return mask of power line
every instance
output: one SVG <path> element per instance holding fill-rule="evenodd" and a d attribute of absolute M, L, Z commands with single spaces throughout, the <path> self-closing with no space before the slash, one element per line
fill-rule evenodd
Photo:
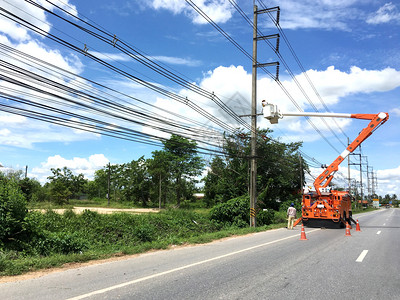
<path fill-rule="evenodd" d="M 281 27 L 279 22 L 274 21 L 274 19 L 270 12 L 268 14 L 280 33 L 288 47 L 292 55 L 295 59 L 298 65 L 302 71 L 302 74 L 306 77 L 307 81 L 313 90 L 319 100 L 325 109 L 326 111 L 331 112 L 330 110 L 321 96 L 312 81 L 309 77 L 305 69 L 297 55 L 285 33 Z M 347 139 L 348 137 L 341 127 L 336 121 L 335 119 L 332 119 L 345 137 Z M 261 0 L 257 0 L 260 4 L 262 7 L 266 8 L 265 4 Z"/>
<path fill-rule="evenodd" d="M 24 0 L 27 2 L 59 18 L 73 26 L 89 34 L 121 51 L 130 57 L 163 76 L 187 89 L 192 91 L 213 101 L 225 112 L 237 122 L 246 127 L 250 126 L 245 122 L 234 112 L 227 106 L 213 93 L 209 92 L 186 80 L 163 67 L 159 64 L 140 52 L 137 48 L 132 47 L 128 44 L 116 37 L 116 35 L 113 36 L 107 32 L 74 15 L 60 7 L 50 1 L 46 1 L 53 5 L 65 13 L 89 26 L 93 29 L 99 32 L 98 33 L 75 23 L 47 9 L 39 4 L 29 0 Z"/>
<path fill-rule="evenodd" d="M 205 13 L 197 6 L 190 0 L 185 1 L 198 12 L 202 16 L 215 28 L 226 38 L 247 57 L 252 60 L 253 60 L 252 56 L 245 50 L 227 33 L 219 26 Z M 268 74 L 271 78 L 275 80 L 280 87 L 284 92 L 299 111 L 303 111 L 302 109 L 288 91 L 279 80 L 276 80 L 275 76 L 269 72 L 269 71 L 262 67 L 261 69 Z M 320 136 L 338 153 L 340 153 L 324 134 L 321 131 L 308 117 L 305 117 L 307 121 Z M 300 89 L 304 92 L 304 90 L 298 82 L 293 73 L 292 72 L 292 77 L 297 84 Z M 250 21 L 251 25 L 253 23 Z M 289 67 L 289 71 L 291 72 Z"/>
<path fill-rule="evenodd" d="M 278 47 L 274 47 L 268 39 L 263 39 L 271 48 L 275 53 L 283 64 L 291 77 L 293 81 L 302 93 L 314 110 L 314 111 L 318 112 L 319 111 L 313 102 L 299 82 L 284 58 L 278 50 Z M 277 27 L 282 36 L 283 36 L 286 43 L 291 50 L 292 53 L 297 59 L 298 64 L 300 64 L 304 74 L 307 76 L 309 82 L 312 86 L 314 90 L 318 95 L 321 101 L 323 101 L 305 71 L 305 70 L 294 51 L 279 24 L 272 16 L 271 12 L 263 5 L 264 9 L 270 17 L 273 22 Z M 247 16 L 240 7 L 239 5 L 232 0 L 229 1 L 235 9 L 239 12 L 249 25 L 253 28 L 254 26 L 253 22 Z M 310 124 L 325 140 L 336 152 L 340 153 L 330 142 L 328 139 L 324 138 L 313 122 L 306 117 L 306 119 Z M 321 119 L 326 126 L 337 139 L 341 143 L 345 146 L 345 144 L 338 138 L 336 134 L 329 125 L 325 119 Z M 293 101 L 291 96 L 288 96 L 289 98 L 299 111 L 303 111 L 299 105 Z M 263 36 L 262 32 L 257 29 L 259 35 Z M 280 37 L 278 34 L 278 38 Z"/>
<path fill-rule="evenodd" d="M 171 92 L 157 85 L 150 83 L 112 65 L 90 53 L 86 52 L 85 49 L 82 49 L 68 42 L 57 37 L 50 33 L 46 33 L 40 28 L 27 21 L 20 18 L 12 13 L 8 11 L 1 7 L 0 10 L 6 12 L 6 14 L 0 12 L 0 14 L 9 19 L 21 25 L 62 45 L 81 54 L 83 54 L 87 57 L 95 61 L 117 73 L 144 86 L 165 96 L 169 98 L 177 101 L 189 107 L 204 117 L 208 119 L 214 123 L 229 131 L 233 131 L 235 129 L 233 127 L 222 121 L 200 107 L 186 97 L 181 96 Z"/>

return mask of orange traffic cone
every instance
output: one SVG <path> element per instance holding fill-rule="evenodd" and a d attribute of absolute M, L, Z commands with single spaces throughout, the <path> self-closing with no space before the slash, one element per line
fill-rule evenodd
<path fill-rule="evenodd" d="M 307 240 L 305 233 L 304 227 L 302 223 L 301 233 L 301 237 L 300 240 Z"/>
<path fill-rule="evenodd" d="M 350 227 L 347 221 L 346 223 L 346 231 L 345 236 L 351 236 L 350 229 Z"/>
<path fill-rule="evenodd" d="M 360 226 L 357 218 L 356 229 L 356 231 L 361 231 Z"/>

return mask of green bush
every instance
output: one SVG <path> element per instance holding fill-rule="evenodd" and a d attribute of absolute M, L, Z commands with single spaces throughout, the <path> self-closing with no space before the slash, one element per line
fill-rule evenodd
<path fill-rule="evenodd" d="M 143 242 L 150 242 L 154 240 L 156 236 L 156 228 L 151 224 L 143 224 L 135 228 L 135 234 L 140 241 Z"/>
<path fill-rule="evenodd" d="M 278 211 L 280 212 L 275 212 L 273 220 L 273 223 L 276 224 L 283 223 L 287 222 L 287 218 L 286 211 Z"/>
<path fill-rule="evenodd" d="M 256 220 L 257 226 L 269 225 L 273 223 L 275 215 L 275 211 L 271 209 L 267 210 L 262 210 L 257 213 Z"/>
<path fill-rule="evenodd" d="M 222 226 L 235 226 L 240 228 L 249 226 L 250 210 L 250 201 L 249 196 L 242 196 L 217 205 L 211 210 L 211 214 L 210 218 L 218 224 Z M 262 226 L 271 224 L 273 220 L 274 216 L 274 210 L 262 211 L 264 210 L 258 212 L 257 217 L 257 226 Z"/>
<path fill-rule="evenodd" d="M 249 196 L 244 196 L 236 198 L 230 200 L 225 203 L 218 204 L 211 210 L 211 214 L 210 218 L 218 224 L 225 226 L 231 226 L 244 227 L 248 226 L 249 222 L 249 213 L 250 209 L 249 200 Z"/>
<path fill-rule="evenodd" d="M 58 214 L 51 210 L 44 213 L 34 211 L 28 212 L 22 222 L 22 228 L 28 238 L 19 241 L 19 247 L 5 248 L 0 245 L 0 275 L 6 275 L 17 274 L 31 270 L 60 265 L 66 262 L 108 257 L 116 253 L 137 253 L 153 249 L 162 249 L 174 244 L 180 244 L 206 242 L 241 232 L 242 233 L 255 231 L 245 231 L 250 228 L 240 229 L 234 227 L 248 227 L 249 207 L 249 197 L 232 199 L 227 207 L 221 206 L 213 210 L 214 219 L 210 220 L 209 212 L 205 210 L 197 212 L 192 210 L 174 209 L 164 210 L 156 214 L 142 214 L 116 213 L 108 215 L 102 215 L 88 210 L 80 214 L 76 214 L 71 211 L 67 211 L 62 215 Z M 273 214 L 268 211 L 260 211 L 257 217 L 257 224 L 260 226 L 267 223 L 273 218 Z M 219 231 L 222 227 L 230 227 L 225 230 Z"/>
<path fill-rule="evenodd" d="M 24 219 L 27 213 L 27 204 L 17 182 L 13 179 L 8 179 L 1 175 L 0 176 L 0 246 L 3 245 L 9 246 L 14 245 L 26 236 L 24 229 Z"/>
<path fill-rule="evenodd" d="M 45 231 L 41 237 L 36 240 L 35 247 L 41 255 L 48 255 L 54 253 L 68 254 L 71 253 L 79 253 L 89 248 L 84 238 L 79 235 L 79 233 L 59 232 L 51 232 Z"/>

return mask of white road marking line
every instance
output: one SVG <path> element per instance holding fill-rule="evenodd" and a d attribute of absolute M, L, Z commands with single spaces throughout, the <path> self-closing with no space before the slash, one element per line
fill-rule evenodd
<path fill-rule="evenodd" d="M 369 250 L 363 250 L 357 259 L 356 262 L 362 262 L 366 255 L 367 255 L 368 251 Z"/>
<path fill-rule="evenodd" d="M 387 224 L 385 223 L 382 225 L 385 226 Z"/>
<path fill-rule="evenodd" d="M 377 234 L 378 235 L 382 232 L 380 231 L 378 231 Z"/>
<path fill-rule="evenodd" d="M 298 234 L 272 241 L 244 249 L 233 252 L 201 261 L 169 270 L 151 275 L 140 278 L 130 281 L 112 286 L 85 294 L 73 297 L 66 300 L 78 300 L 90 297 L 94 295 L 100 294 L 130 285 L 147 280 L 178 271 L 182 270 L 199 265 L 216 260 L 217 260 L 234 255 L 245 252 L 268 245 L 280 242 L 294 237 L 298 237 Z M 314 229 L 307 232 L 308 233 L 321 229 Z"/>

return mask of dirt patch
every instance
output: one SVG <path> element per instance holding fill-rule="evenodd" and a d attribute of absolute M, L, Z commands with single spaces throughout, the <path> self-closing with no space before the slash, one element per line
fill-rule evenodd
<path fill-rule="evenodd" d="M 132 213 L 140 214 L 141 213 L 157 213 L 161 210 L 153 208 L 143 208 L 121 209 L 114 208 L 92 207 L 74 207 L 73 206 L 72 211 L 77 214 L 81 214 L 84 210 L 88 210 L 96 212 L 102 214 L 108 214 L 125 212 Z M 56 212 L 57 213 L 62 214 L 68 209 L 52 209 L 52 211 Z M 46 210 L 44 209 L 32 209 L 35 211 L 46 212 Z"/>

